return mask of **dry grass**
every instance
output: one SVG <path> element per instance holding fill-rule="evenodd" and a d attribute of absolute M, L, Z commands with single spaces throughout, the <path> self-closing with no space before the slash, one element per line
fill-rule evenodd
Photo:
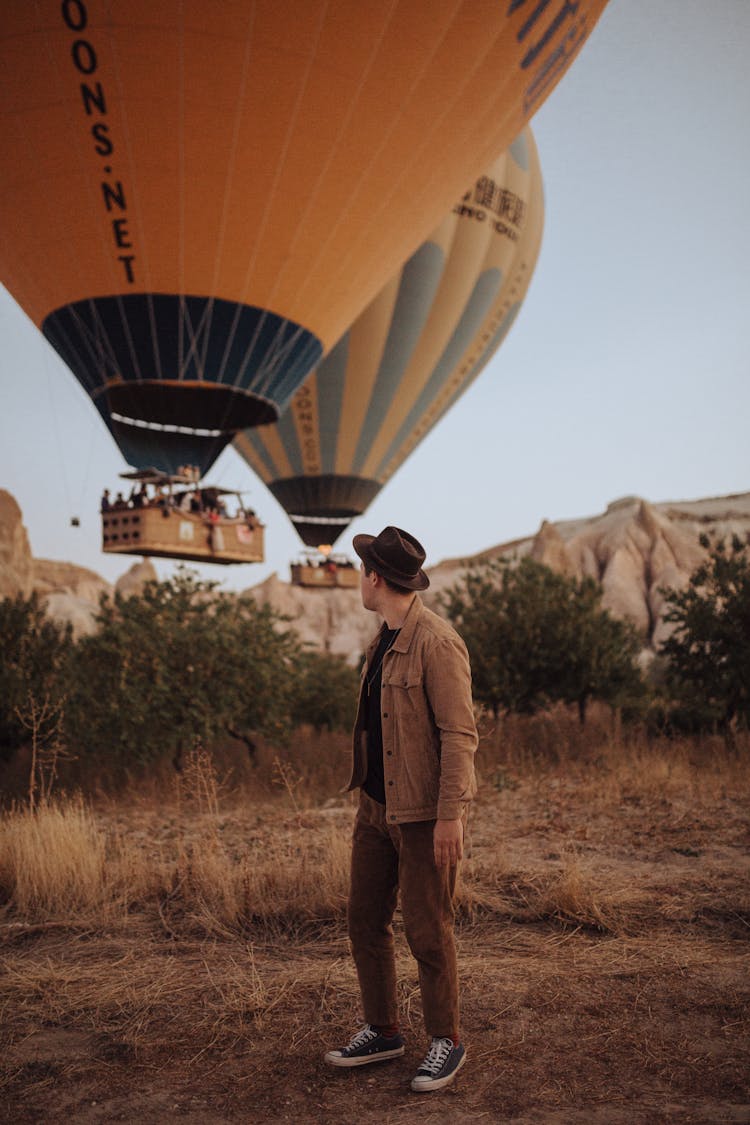
<path fill-rule="evenodd" d="M 176 913 L 184 912 L 208 933 L 241 933 L 258 926 L 265 932 L 297 930 L 307 925 L 339 919 L 343 916 L 348 872 L 348 833 L 325 823 L 314 833 L 308 830 L 299 841 L 288 833 L 275 841 L 272 827 L 268 825 L 268 838 L 236 853 L 216 836 L 208 835 L 187 845 L 177 858 L 167 900 Z"/>
<path fill-rule="evenodd" d="M 255 828 L 242 835 L 243 816 L 220 813 L 217 782 L 205 761 L 198 776 L 196 765 L 181 784 L 175 805 L 157 810 L 137 805 L 121 809 L 114 824 L 105 811 L 95 812 L 79 798 L 40 804 L 35 810 L 15 809 L 0 822 L 0 884 L 11 925 L 74 924 L 80 926 L 125 925 L 135 909 L 156 917 L 171 936 L 197 928 L 206 935 L 236 936 L 259 928 L 266 934 L 291 931 L 343 918 L 348 872 L 348 818 L 324 813 L 300 823 L 299 815 L 286 824 L 284 807 L 267 809 L 263 832 Z M 195 799 L 183 788 L 194 783 L 201 798 Z M 282 828 L 273 825 L 273 810 Z"/>
<path fill-rule="evenodd" d="M 107 864 L 105 837 L 81 798 L 56 802 L 44 801 L 35 810 L 16 809 L 4 819 L 0 839 L 0 881 L 18 914 L 29 920 L 66 920 L 109 913 L 116 896 L 116 880 L 112 876 L 112 866 Z"/>
<path fill-rule="evenodd" d="M 409 1056 L 377 1073 L 331 1074 L 320 1061 L 324 1049 L 357 1025 L 358 992 L 345 938 L 344 913 L 352 803 L 316 792 L 314 763 L 287 755 L 276 770 L 269 754 L 264 785 L 255 780 L 254 798 L 221 782 L 208 756 L 194 755 L 181 778 L 159 794 L 44 803 L 35 811 L 12 809 L 0 823 L 0 885 L 3 891 L 0 1020 L 5 1029 L 0 1120 L 162 1121 L 176 1115 L 195 1123 L 286 1121 L 302 1115 L 320 1122 L 506 1121 L 561 1125 L 749 1121 L 748 1032 L 750 906 L 747 759 L 730 758 L 709 744 L 624 745 L 593 741 L 578 758 L 543 755 L 513 741 L 482 747 L 480 792 L 472 818 L 459 899 L 459 934 L 468 1065 L 450 1093 L 415 1103 L 407 1083 L 423 1044 L 416 968 L 398 935 L 401 1006 L 410 1045 Z"/>
<path fill-rule="evenodd" d="M 197 927 L 203 934 L 230 936 L 298 930 L 342 921 L 346 891 L 352 802 L 330 800 L 316 809 L 293 764 L 274 759 L 277 798 L 260 803 L 222 786 L 210 756 L 198 750 L 162 799 L 102 800 L 92 807 L 80 797 L 41 802 L 36 809 L 15 807 L 0 822 L 0 885 L 8 916 L 24 926 L 45 923 L 91 925 L 125 923 L 135 910 L 156 916 L 169 933 Z M 686 743 L 655 752 L 638 745 L 599 755 L 595 762 L 551 768 L 538 762 L 523 775 L 510 755 L 487 771 L 474 814 L 459 894 L 459 909 L 466 919 L 554 920 L 614 933 L 639 931 L 654 919 L 679 917 L 674 895 L 656 896 L 630 879 L 633 844 L 689 835 L 692 842 L 671 846 L 670 855 L 696 856 L 714 822 L 699 819 L 722 804 L 735 838 L 745 830 L 741 807 L 750 789 L 745 760 L 718 754 L 708 761 Z M 542 839 L 532 863 L 512 864 L 503 839 L 518 829 L 517 809 L 522 808 L 522 837 Z M 603 878 L 599 852 L 609 837 L 609 868 Z M 494 802 L 487 844 L 484 811 L 488 798 Z M 625 852 L 624 870 L 616 871 L 618 849 Z M 498 824 L 497 808 L 507 809 L 505 824 Z M 712 892 L 715 899 L 721 880 L 715 877 Z M 741 917 L 747 904 L 743 901 L 736 910 Z"/>

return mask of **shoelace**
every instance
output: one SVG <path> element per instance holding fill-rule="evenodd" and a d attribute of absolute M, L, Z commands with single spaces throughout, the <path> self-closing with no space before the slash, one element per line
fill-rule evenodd
<path fill-rule="evenodd" d="M 355 1035 L 347 1046 L 346 1050 L 354 1050 L 367 1043 L 377 1037 L 377 1032 L 373 1029 L 371 1025 L 366 1025 Z"/>
<path fill-rule="evenodd" d="M 453 1044 L 451 1040 L 447 1038 L 434 1038 L 428 1051 L 428 1053 L 420 1069 L 434 1075 L 440 1071 L 453 1048 Z"/>

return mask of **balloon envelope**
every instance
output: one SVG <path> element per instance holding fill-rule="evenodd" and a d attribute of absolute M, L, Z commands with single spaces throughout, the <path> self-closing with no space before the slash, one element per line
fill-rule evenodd
<path fill-rule="evenodd" d="M 550 3 L 533 0 L 291 0 L 122 0 L 3 0 L 0 27 L 0 138 L 4 155 L 0 172 L 0 266 L 4 283 L 77 375 L 131 463 L 173 470 L 178 462 L 211 463 L 232 432 L 276 419 L 304 378 L 484 166 L 509 143 L 558 80 L 590 31 L 606 0 Z"/>
<path fill-rule="evenodd" d="M 235 447 L 271 490 L 291 518 L 303 541 L 310 546 L 333 543 L 355 515 L 360 515 L 408 455 L 477 376 L 498 349 L 514 321 L 530 281 L 540 247 L 543 221 L 543 193 L 538 154 L 528 126 L 507 152 L 493 163 L 365 310 L 293 398 L 290 408 L 278 423 L 246 431 L 235 438 Z"/>

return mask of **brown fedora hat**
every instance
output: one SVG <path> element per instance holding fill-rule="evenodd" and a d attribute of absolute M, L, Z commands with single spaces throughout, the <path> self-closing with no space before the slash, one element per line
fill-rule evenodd
<path fill-rule="evenodd" d="M 356 535 L 353 540 L 353 548 L 368 568 L 397 585 L 413 590 L 425 590 L 429 585 L 429 578 L 421 569 L 427 555 L 418 540 L 404 530 L 389 525 L 381 531 L 377 537 L 365 534 Z"/>

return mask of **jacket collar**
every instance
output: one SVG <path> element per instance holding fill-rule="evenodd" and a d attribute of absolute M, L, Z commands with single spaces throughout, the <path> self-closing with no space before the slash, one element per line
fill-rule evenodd
<path fill-rule="evenodd" d="M 419 619 L 423 612 L 423 603 L 419 594 L 415 594 L 404 622 L 393 646 L 394 651 L 404 652 L 408 651 Z"/>
<path fill-rule="evenodd" d="M 404 623 L 391 647 L 391 651 L 405 652 L 409 649 L 417 623 L 424 610 L 423 603 L 419 594 L 415 594 L 408 611 Z M 366 653 L 367 660 L 374 651 L 386 627 L 384 620 L 379 630 L 368 646 Z"/>
<path fill-rule="evenodd" d="M 423 602 L 419 595 L 415 594 L 408 611 L 407 615 L 395 641 L 391 647 L 393 651 L 404 652 L 408 651 L 419 618 L 423 611 Z M 384 622 L 378 634 L 379 638 L 386 626 Z"/>

